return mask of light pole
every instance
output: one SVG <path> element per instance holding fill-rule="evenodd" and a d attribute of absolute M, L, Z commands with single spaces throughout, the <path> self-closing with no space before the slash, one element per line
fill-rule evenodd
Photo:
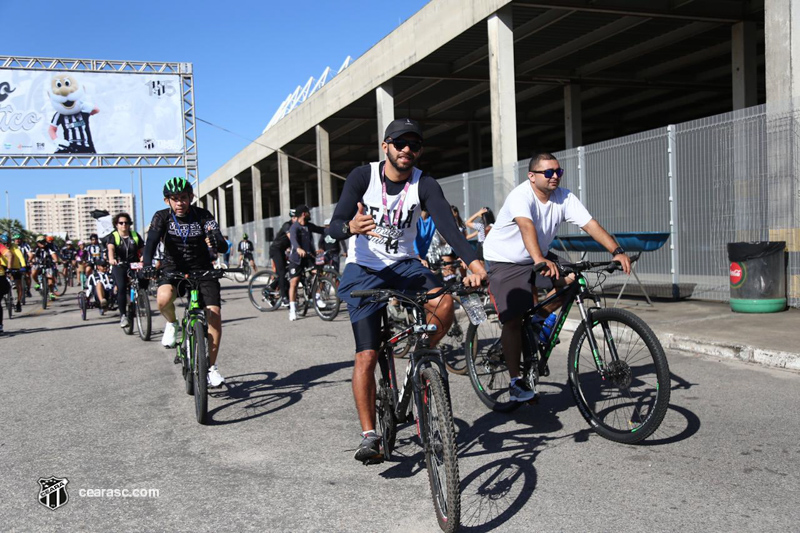
<path fill-rule="evenodd" d="M 6 189 L 5 193 L 6 197 L 7 211 L 7 219 L 11 220 L 10 219 L 10 208 L 9 197 L 9 193 Z"/>

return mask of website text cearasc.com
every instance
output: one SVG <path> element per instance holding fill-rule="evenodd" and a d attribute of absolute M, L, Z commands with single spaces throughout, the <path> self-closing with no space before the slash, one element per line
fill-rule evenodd
<path fill-rule="evenodd" d="M 87 489 L 79 489 L 78 493 L 80 497 L 97 498 L 159 498 L 160 494 L 160 489 L 129 489 L 125 488 L 121 489 L 117 488 L 91 488 Z"/>

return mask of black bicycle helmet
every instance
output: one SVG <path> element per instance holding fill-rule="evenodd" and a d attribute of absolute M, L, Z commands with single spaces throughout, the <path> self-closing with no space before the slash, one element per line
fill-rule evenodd
<path fill-rule="evenodd" d="M 172 177 L 164 185 L 163 193 L 165 198 L 185 192 L 193 193 L 193 188 L 189 181 L 182 177 Z"/>

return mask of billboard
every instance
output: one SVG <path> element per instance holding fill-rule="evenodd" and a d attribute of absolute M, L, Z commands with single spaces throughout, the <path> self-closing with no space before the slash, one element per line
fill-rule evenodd
<path fill-rule="evenodd" d="M 10 69 L 0 68 L 0 157 L 18 155 L 35 156 L 39 155 L 108 154 L 116 155 L 137 154 L 184 154 L 184 140 L 181 74 L 172 74 Z"/>

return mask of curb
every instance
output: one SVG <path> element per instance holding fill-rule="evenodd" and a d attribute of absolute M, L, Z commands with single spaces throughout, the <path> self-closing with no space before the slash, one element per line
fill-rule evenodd
<path fill-rule="evenodd" d="M 800 354 L 780 351 L 763 349 L 741 344 L 720 342 L 688 337 L 672 333 L 653 330 L 665 350 L 674 350 L 694 354 L 698 354 L 732 360 L 736 360 L 753 364 L 759 364 L 767 367 L 800 371 Z M 568 318 L 562 330 L 572 332 L 578 327 L 580 321 Z"/>

